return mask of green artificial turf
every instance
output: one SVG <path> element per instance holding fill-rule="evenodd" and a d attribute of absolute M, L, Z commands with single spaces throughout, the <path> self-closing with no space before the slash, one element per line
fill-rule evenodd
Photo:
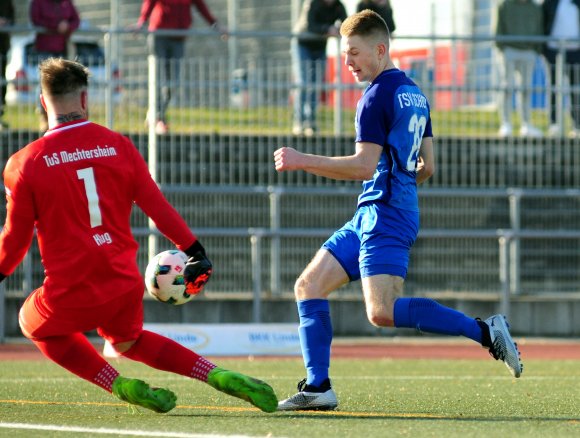
<path fill-rule="evenodd" d="M 112 363 L 125 376 L 142 378 L 152 385 L 170 388 L 178 394 L 177 408 L 167 414 L 159 414 L 143 409 L 131 408 L 99 388 L 79 379 L 47 361 L 8 361 L 0 363 L 0 436 L 20 437 L 41 436 L 150 436 L 201 437 L 209 435 L 231 436 L 316 437 L 464 437 L 472 436 L 535 437 L 580 436 L 580 363 L 573 361 L 526 361 L 522 379 L 512 379 L 504 365 L 492 360 L 443 360 L 337 359 L 332 362 L 331 377 L 339 398 L 339 410 L 331 412 L 283 412 L 264 414 L 243 401 L 223 394 L 200 382 L 156 370 L 125 360 Z M 281 399 L 293 394 L 297 382 L 305 375 L 301 359 L 214 359 L 214 363 L 269 381 Z"/>

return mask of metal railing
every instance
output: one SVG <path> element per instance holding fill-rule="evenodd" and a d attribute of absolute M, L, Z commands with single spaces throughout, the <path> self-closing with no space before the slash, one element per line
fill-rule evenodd
<path fill-rule="evenodd" d="M 208 286 L 208 291 L 251 292 L 255 298 L 254 318 L 259 314 L 259 297 L 291 291 L 294 278 L 338 223 L 313 212 L 328 207 L 319 200 L 334 197 L 331 216 L 348 219 L 355 205 L 343 201 L 359 192 L 351 186 L 329 185 L 307 175 L 287 175 L 274 180 L 272 164 L 262 158 L 279 145 L 292 142 L 289 97 L 294 89 L 289 57 L 263 60 L 258 53 L 231 61 L 228 53 L 210 57 L 196 57 L 184 59 L 184 76 L 170 110 L 170 133 L 159 136 L 144 121 L 148 108 L 155 108 L 155 58 L 124 58 L 121 37 L 124 31 L 107 29 L 90 32 L 103 37 L 107 80 L 96 88 L 98 93 L 106 93 L 105 104 L 92 104 L 92 119 L 129 134 L 147 158 L 164 190 L 199 235 L 208 240 L 216 266 L 222 267 Z M 491 144 L 482 141 L 496 134 L 498 122 L 490 96 L 499 91 L 492 72 L 482 83 L 475 74 L 470 80 L 446 82 L 429 72 L 437 54 L 431 51 L 424 60 L 426 68 L 415 77 L 427 94 L 433 95 L 433 119 L 436 136 L 446 135 L 448 143 L 437 147 L 449 165 L 460 169 L 454 173 L 443 170 L 422 193 L 423 215 L 436 211 L 435 199 L 445 202 L 445 213 L 426 219 L 414 250 L 406 289 L 410 294 L 438 291 L 501 292 L 502 308 L 509 310 L 509 297 L 519 294 L 577 291 L 579 223 L 578 190 L 563 188 L 568 184 L 577 187 L 580 156 L 577 139 L 544 140 L 507 138 Z M 362 89 L 349 81 L 340 72 L 340 59 L 334 57 L 335 76 L 318 87 L 328 98 L 321 107 L 321 135 L 300 141 L 305 150 L 332 154 L 338 144 L 351 142 L 353 103 Z M 12 128 L 2 135 L 1 160 L 38 136 L 35 130 L 35 103 L 13 105 L 6 110 Z M 437 65 L 444 72 L 463 64 L 465 70 L 493 66 L 494 56 L 485 60 L 461 59 L 462 45 L 485 44 L 491 55 L 494 38 L 432 37 L 431 45 L 449 44 L 450 62 Z M 8 288 L 10 296 L 22 297 L 38 285 L 42 276 L 36 243 L 18 271 L 0 286 Z M 150 236 L 156 235 L 139 216 L 133 226 L 142 249 L 138 263 L 144 266 L 148 256 Z M 233 38 L 289 38 L 291 33 L 239 32 Z M 568 217 L 562 226 L 555 215 L 544 217 L 560 199 L 571 203 L 561 215 Z M 249 73 L 241 89 L 231 76 L 233 64 Z M 554 90 L 565 106 L 570 92 L 579 92 L 563 83 Z M 534 115 L 540 127 L 546 128 L 545 106 L 538 106 Z M 523 175 L 521 188 L 507 189 L 515 173 Z M 189 38 L 215 37 L 210 31 L 187 31 Z M 248 93 L 247 105 L 231 99 L 234 91 Z M 120 62 L 121 78 L 112 78 L 113 58 Z M 521 206 L 541 198 L 551 200 L 538 208 Z M 543 180 L 566 176 L 554 184 L 559 190 L 543 190 L 551 184 Z M 300 203 L 316 198 L 311 211 L 304 213 Z M 123 97 L 118 101 L 109 97 L 120 85 Z M 532 86 L 532 90 L 541 94 L 551 91 L 544 86 Z M 318 224 L 305 220 L 308 213 L 320 220 Z M 206 209 L 205 201 L 211 206 L 202 218 L 196 210 Z M 223 217 L 219 227 L 210 226 L 217 216 Z M 212 144 L 213 133 L 220 132 L 219 140 Z M 481 202 L 472 212 L 470 201 Z M 542 283 L 534 275 L 551 278 Z M 356 285 L 339 293 L 355 292 Z M 417 75 L 409 65 L 403 69 Z M 236 141 L 226 145 L 228 135 Z M 283 204 L 294 197 L 297 203 Z M 398 35 L 397 40 L 413 39 Z M 0 316 L 4 302 L 0 298 Z"/>
<path fill-rule="evenodd" d="M 430 250 L 413 250 L 406 290 L 411 294 L 433 293 L 451 290 L 447 284 L 438 284 L 428 266 L 435 262 L 440 274 L 446 277 L 458 276 L 463 284 L 455 290 L 477 294 L 492 292 L 499 301 L 502 312 L 509 314 L 511 297 L 524 294 L 559 292 L 578 292 L 580 257 L 580 210 L 571 211 L 580 200 L 580 190 L 541 190 L 509 189 L 479 190 L 421 189 L 420 199 L 439 203 L 445 200 L 501 199 L 507 202 L 505 227 L 492 228 L 483 223 L 478 226 L 466 227 L 468 220 L 454 228 L 425 223 L 419 234 L 418 243 L 429 246 Z M 343 205 L 344 216 L 348 216 L 355 206 L 348 200 L 357 196 L 358 191 L 349 188 L 231 187 L 161 186 L 169 200 L 174 195 L 208 196 L 214 199 L 230 195 L 259 196 L 267 207 L 262 213 L 265 226 L 249 227 L 194 227 L 194 231 L 206 244 L 216 266 L 216 276 L 208 286 L 208 293 L 217 292 L 252 293 L 254 302 L 254 319 L 259 319 L 261 298 L 282 296 L 291 292 L 294 278 L 306 264 L 320 245 L 335 229 L 328 226 L 288 225 L 286 216 L 294 204 L 284 205 L 292 196 L 303 201 L 309 198 L 319 203 L 326 198 L 333 197 Z M 555 289 L 532 290 L 522 283 L 522 263 L 529 256 L 521 244 L 535 241 L 549 242 L 550 246 L 541 248 L 541 256 L 548 260 L 555 256 L 554 266 L 546 262 L 541 275 L 555 277 L 562 276 L 564 286 L 555 284 Z M 23 297 L 39 284 L 42 275 L 37 256 L 30 253 L 16 273 L 6 281 L 10 286 L 11 294 Z M 573 203 L 561 206 L 562 212 L 555 211 L 552 221 L 543 221 L 545 226 L 540 228 L 530 225 L 528 215 L 536 215 L 536 209 L 521 205 L 526 200 L 537 202 L 541 199 L 558 199 Z M 144 268 L 151 251 L 146 242 L 157 244 L 154 253 L 164 247 L 158 232 L 153 227 L 135 226 L 133 232 L 142 245 L 138 263 Z M 448 244 L 465 242 L 497 242 L 495 247 L 486 247 L 486 253 L 478 252 L 479 243 L 474 244 L 476 254 L 471 254 L 464 249 L 462 253 L 448 254 L 443 247 Z M 456 257 L 462 260 L 472 259 L 474 265 L 485 268 L 483 289 L 481 280 L 469 282 L 469 265 L 456 267 Z M 557 219 L 564 212 L 572 213 L 571 225 L 566 228 Z M 339 294 L 359 293 L 360 285 L 355 283 L 341 290 Z M 562 249 L 563 242 L 574 242 L 572 260 L 566 255 L 569 250 Z M 208 217 L 215 215 L 212 205 L 204 206 Z M 294 242 L 301 250 L 288 252 L 289 242 Z M 534 275 L 538 266 L 527 268 L 526 276 Z M 496 204 L 486 204 L 489 211 L 499 208 Z M 482 211 L 474 208 L 471 216 L 480 216 Z M 291 258 L 299 258 L 298 262 L 290 263 Z M 291 273 L 286 268 L 289 264 L 293 267 Z M 246 259 L 247 263 L 240 264 L 240 259 Z M 423 206 L 423 215 L 428 213 Z"/>
<path fill-rule="evenodd" d="M 292 78 L 292 61 L 288 55 L 266 57 L 261 53 L 249 53 L 236 48 L 251 41 L 262 42 L 274 39 L 289 42 L 297 35 L 287 32 L 257 31 L 237 31 L 231 33 L 227 45 L 210 55 L 187 56 L 175 65 L 182 73 L 180 81 L 169 85 L 176 87 L 170 109 L 170 135 L 193 132 L 226 132 L 234 134 L 263 133 L 275 136 L 286 135 L 292 131 L 291 103 L 299 86 Z M 418 37 L 398 35 L 392 46 L 392 55 L 397 64 L 417 82 L 430 99 L 433 114 L 434 131 L 437 136 L 495 136 L 500 125 L 496 110 L 496 96 L 501 90 L 496 69 L 499 62 L 494 45 L 495 41 L 544 43 L 553 40 L 547 37 L 441 36 Z M 156 84 L 159 68 L 157 60 L 147 56 L 145 38 L 157 36 L 185 36 L 199 44 L 216 38 L 215 31 L 203 30 L 140 32 L 142 44 L 137 55 L 128 48 L 136 34 L 120 28 L 94 28 L 75 31 L 74 37 L 97 39 L 103 47 L 104 80 L 91 86 L 104 97 L 103 104 L 91 104 L 93 119 L 114 129 L 147 135 L 151 144 L 155 142 L 155 130 L 144 122 L 148 111 L 151 115 L 159 98 Z M 323 83 L 305 85 L 314 86 L 321 98 L 319 121 L 320 133 L 330 135 L 352 135 L 354 107 L 365 85 L 357 84 L 342 62 L 340 40 L 332 37 L 329 41 L 329 60 L 322 68 L 327 71 Z M 555 88 L 549 85 L 546 69 L 538 55 L 538 74 L 542 77 L 540 82 L 522 85 L 534 94 L 534 122 L 547 133 L 548 122 L 545 111 L 549 103 L 546 93 L 555 93 L 557 104 L 557 120 L 561 130 L 560 135 L 565 136 L 571 123 L 567 114 L 570 107 L 569 93 L 580 93 L 578 86 L 570 86 L 566 81 L 565 45 L 569 40 L 559 39 L 560 54 L 557 59 Z M 35 118 L 36 92 L 34 102 L 24 105 L 20 104 L 8 110 L 7 116 L 15 129 L 26 129 Z M 29 35 L 34 29 L 30 27 L 7 28 L 15 35 Z M 420 55 L 406 48 L 408 43 L 419 43 L 424 50 Z M 34 90 L 37 85 L 37 78 L 29 77 L 27 84 Z M 10 87 L 17 85 L 21 78 L 10 78 Z M 518 116 L 514 113 L 514 124 L 519 124 Z M 115 96 L 121 88 L 120 97 Z"/>

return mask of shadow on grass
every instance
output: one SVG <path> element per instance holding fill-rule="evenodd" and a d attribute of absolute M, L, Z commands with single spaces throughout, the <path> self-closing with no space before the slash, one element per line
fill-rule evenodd
<path fill-rule="evenodd" d="M 255 414 L 255 416 L 266 416 L 270 419 L 279 419 L 281 420 L 296 419 L 346 420 L 359 419 L 392 420 L 410 420 L 478 422 L 526 422 L 530 421 L 541 422 L 567 422 L 580 424 L 580 417 L 557 417 L 535 416 L 503 416 L 491 417 L 479 416 L 447 415 L 423 413 L 390 413 L 368 412 L 338 411 L 312 411 L 290 412 L 279 412 L 268 414 L 259 412 L 252 408 L 237 408 L 227 407 L 214 412 L 182 413 L 173 412 L 164 415 L 175 417 L 217 417 L 224 418 L 224 409 L 228 413 L 227 417 L 234 417 L 247 418 L 249 414 Z"/>

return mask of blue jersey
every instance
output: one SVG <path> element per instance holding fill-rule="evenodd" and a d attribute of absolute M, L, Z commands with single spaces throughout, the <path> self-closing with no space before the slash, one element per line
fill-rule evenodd
<path fill-rule="evenodd" d="M 363 182 L 363 190 L 358 200 L 359 206 L 367 202 L 380 201 L 397 208 L 414 211 L 418 211 L 418 203 L 416 179 L 417 158 L 423 137 L 432 137 L 430 110 L 427 99 L 416 84 L 398 69 L 392 69 L 383 72 L 369 84 L 357 105 L 355 124 L 356 134 L 356 142 L 368 142 L 382 145 L 383 151 L 372 179 Z"/>

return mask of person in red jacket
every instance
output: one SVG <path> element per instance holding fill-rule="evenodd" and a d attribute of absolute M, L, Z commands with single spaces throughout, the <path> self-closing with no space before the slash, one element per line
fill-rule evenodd
<path fill-rule="evenodd" d="M 148 30 L 152 32 L 160 30 L 184 30 L 189 29 L 193 21 L 191 6 L 195 7 L 204 19 L 224 37 L 227 35 L 227 29 L 219 25 L 218 21 L 210 11 L 204 0 L 143 0 L 141 11 L 137 24 L 133 26 L 135 30 L 141 30 L 149 20 Z M 155 121 L 155 129 L 158 134 L 165 134 L 168 130 L 166 114 L 171 97 L 171 89 L 169 85 L 179 82 L 180 61 L 184 55 L 186 37 L 182 36 L 171 36 L 157 35 L 148 40 L 150 53 L 160 60 L 162 67 L 158 78 L 159 94 Z"/>
<path fill-rule="evenodd" d="M 121 400 L 159 412 L 167 412 L 175 407 L 176 395 L 168 389 L 151 387 L 141 380 L 123 377 L 97 351 L 83 333 L 95 330 L 122 356 L 156 368 L 200 380 L 225 393 L 246 400 L 265 412 L 274 412 L 277 407 L 277 399 L 271 387 L 264 382 L 217 366 L 198 354 L 168 338 L 143 329 L 143 304 L 144 282 L 136 262 L 138 246 L 131 232 L 130 218 L 133 204 L 138 205 L 155 223 L 159 231 L 189 256 L 184 273 L 188 293 L 197 294 L 209 279 L 213 268 L 204 248 L 179 214 L 163 195 L 149 173 L 147 164 L 131 141 L 126 137 L 88 120 L 88 69 L 79 63 L 61 58 L 49 58 L 40 64 L 42 103 L 48 114 L 49 130 L 39 139 L 22 148 L 9 158 L 4 171 L 6 198 L 6 222 L 0 234 L 0 280 L 11 274 L 24 257 L 31 243 L 35 228 L 45 275 L 43 284 L 29 295 L 18 314 L 22 333 L 33 342 L 45 356 L 69 371 L 115 395 Z"/>
<path fill-rule="evenodd" d="M 30 19 L 31 23 L 35 26 L 44 28 L 46 30 L 37 32 L 34 47 L 39 64 L 42 60 L 52 57 L 67 57 L 68 42 L 72 33 L 77 30 L 80 24 L 80 20 L 78 12 L 72 0 L 32 0 L 29 11 Z M 40 117 L 39 129 L 42 133 L 48 128 L 46 111 L 39 105 L 38 110 Z"/>
<path fill-rule="evenodd" d="M 30 20 L 34 26 L 45 28 L 45 31 L 41 31 L 36 34 L 35 44 L 35 48 L 38 55 L 45 59 L 51 56 L 60 57 L 67 57 L 67 47 L 70 36 L 79 27 L 80 21 L 79 15 L 75 6 L 71 0 L 32 0 L 30 7 Z"/>

